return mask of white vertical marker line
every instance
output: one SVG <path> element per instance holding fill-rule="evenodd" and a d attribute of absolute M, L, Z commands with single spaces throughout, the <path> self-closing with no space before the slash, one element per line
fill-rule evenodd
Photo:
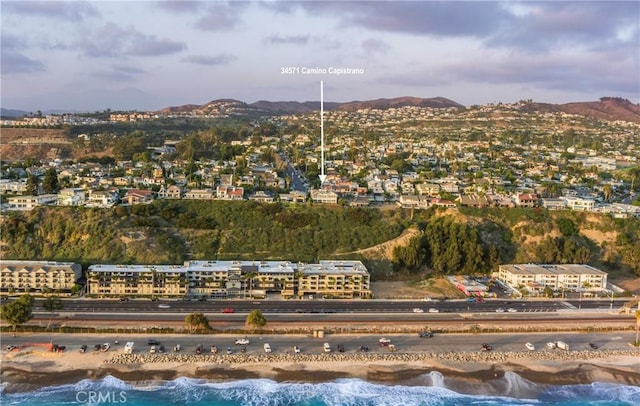
<path fill-rule="evenodd" d="M 324 131 L 323 100 L 323 80 L 320 83 L 320 104 L 321 110 L 320 108 L 321 128 L 321 173 L 319 177 L 322 185 L 324 183 L 326 176 L 324 172 Z"/>

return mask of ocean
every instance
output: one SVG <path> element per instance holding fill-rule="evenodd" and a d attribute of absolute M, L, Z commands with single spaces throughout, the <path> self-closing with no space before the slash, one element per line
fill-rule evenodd
<path fill-rule="evenodd" d="M 437 372 L 432 372 L 419 379 L 424 384 L 396 385 L 372 383 L 358 379 L 340 379 L 330 382 L 319 383 L 277 382 L 265 379 L 252 379 L 222 382 L 213 382 L 199 379 L 181 378 L 164 382 L 130 384 L 110 376 L 98 381 L 82 380 L 74 384 L 45 387 L 32 392 L 6 393 L 4 387 L 0 388 L 1 405 L 116 405 L 139 406 L 183 405 L 233 406 L 239 405 L 264 406 L 367 406 L 390 405 L 460 406 L 471 405 L 477 406 L 528 405 L 544 406 L 548 405 L 561 406 L 607 405 L 620 406 L 640 405 L 640 387 L 619 384 L 599 383 L 560 386 L 538 385 L 511 373 L 489 384 L 477 383 L 466 388 L 463 394 L 445 386 L 443 377 Z"/>

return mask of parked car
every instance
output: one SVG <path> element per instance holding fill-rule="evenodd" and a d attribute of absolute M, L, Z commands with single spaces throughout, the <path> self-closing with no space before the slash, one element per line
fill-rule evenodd
<path fill-rule="evenodd" d="M 345 352 L 345 349 L 343 344 L 338 344 L 337 347 L 338 352 Z"/>
<path fill-rule="evenodd" d="M 327 353 L 331 352 L 332 349 L 331 348 L 330 344 L 327 342 L 326 341 L 323 345 L 323 349 L 325 353 Z"/>
<path fill-rule="evenodd" d="M 295 345 L 293 348 L 294 352 L 295 353 L 297 354 L 301 352 L 301 350 L 299 346 Z"/>
<path fill-rule="evenodd" d="M 429 311 L 429 313 L 439 313 L 439 310 L 436 308 L 430 308 Z"/>
<path fill-rule="evenodd" d="M 16 348 L 17 348 L 16 346 L 12 345 L 7 345 L 6 350 L 8 351 L 12 351 Z"/>
<path fill-rule="evenodd" d="M 500 313 L 504 312 L 505 310 L 502 308 L 497 308 L 495 311 L 495 312 Z"/>
<path fill-rule="evenodd" d="M 525 346 L 529 351 L 533 351 L 535 350 L 535 346 L 532 343 L 528 342 L 525 345 Z"/>
<path fill-rule="evenodd" d="M 384 338 L 380 338 L 379 341 L 380 346 L 385 347 L 383 346 L 388 346 L 391 342 L 391 340 L 383 337 Z"/>
<path fill-rule="evenodd" d="M 433 332 L 429 331 L 425 331 L 427 332 L 420 332 L 419 335 L 420 338 L 430 338 L 434 337 L 434 336 Z"/>
<path fill-rule="evenodd" d="M 230 355 L 231 353 L 232 355 L 233 351 L 231 347 L 227 347 L 226 353 Z"/>
<path fill-rule="evenodd" d="M 423 313 L 424 311 L 423 309 L 419 308 L 414 308 L 413 311 L 415 313 Z"/>
<path fill-rule="evenodd" d="M 160 345 L 160 341 L 155 339 L 149 339 L 147 342 L 148 345 Z"/>
<path fill-rule="evenodd" d="M 589 344 L 590 348 L 594 349 L 598 349 L 598 347 L 595 343 L 591 343 L 591 341 Z"/>
<path fill-rule="evenodd" d="M 235 339 L 235 345 L 246 345 L 250 344 L 250 341 L 246 338 Z"/>
<path fill-rule="evenodd" d="M 203 345 L 199 344 L 196 348 L 195 350 L 196 354 L 202 354 L 203 350 Z"/>
<path fill-rule="evenodd" d="M 216 345 L 212 345 L 210 349 L 210 351 L 212 354 L 216 354 L 218 353 L 218 349 Z"/>
<path fill-rule="evenodd" d="M 109 344 L 111 343 L 104 343 L 103 345 L 102 343 L 101 350 L 102 352 L 106 352 L 109 351 L 111 345 Z"/>
<path fill-rule="evenodd" d="M 87 349 L 88 348 L 86 344 L 83 344 L 80 348 L 80 352 L 83 353 L 85 353 Z"/>
<path fill-rule="evenodd" d="M 263 346 L 265 353 L 271 353 L 272 350 L 271 349 L 270 344 L 266 343 L 265 342 Z"/>
<path fill-rule="evenodd" d="M 548 349 L 555 349 L 556 347 L 556 343 L 554 342 L 547 342 L 546 345 Z"/>
<path fill-rule="evenodd" d="M 507 311 L 507 312 L 512 313 L 513 313 L 517 312 L 517 309 L 513 308 L 509 308 Z"/>
<path fill-rule="evenodd" d="M 157 347 L 154 345 L 153 344 L 150 348 L 149 352 L 152 354 L 155 354 L 157 351 Z"/>
<path fill-rule="evenodd" d="M 176 352 L 180 352 L 181 350 L 182 349 L 180 344 L 178 344 L 174 346 L 173 351 Z"/>
<path fill-rule="evenodd" d="M 492 346 L 486 343 L 483 343 L 482 346 L 482 351 L 490 351 L 492 350 Z"/>

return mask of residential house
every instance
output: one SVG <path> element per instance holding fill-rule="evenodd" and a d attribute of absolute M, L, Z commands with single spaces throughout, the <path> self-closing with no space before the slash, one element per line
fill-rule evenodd
<path fill-rule="evenodd" d="M 143 204 L 147 204 L 153 202 L 153 191 L 149 190 L 139 189 L 128 189 L 125 195 L 122 199 L 125 203 L 130 205 Z"/>

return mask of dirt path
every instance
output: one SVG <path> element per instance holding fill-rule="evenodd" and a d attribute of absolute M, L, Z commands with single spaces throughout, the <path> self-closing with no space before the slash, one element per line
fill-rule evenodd
<path fill-rule="evenodd" d="M 401 235 L 391 240 L 370 247 L 347 253 L 348 254 L 360 254 L 377 259 L 386 259 L 391 260 L 393 255 L 393 249 L 397 246 L 407 245 L 410 239 L 420 234 L 420 232 L 415 226 L 404 230 Z"/>

